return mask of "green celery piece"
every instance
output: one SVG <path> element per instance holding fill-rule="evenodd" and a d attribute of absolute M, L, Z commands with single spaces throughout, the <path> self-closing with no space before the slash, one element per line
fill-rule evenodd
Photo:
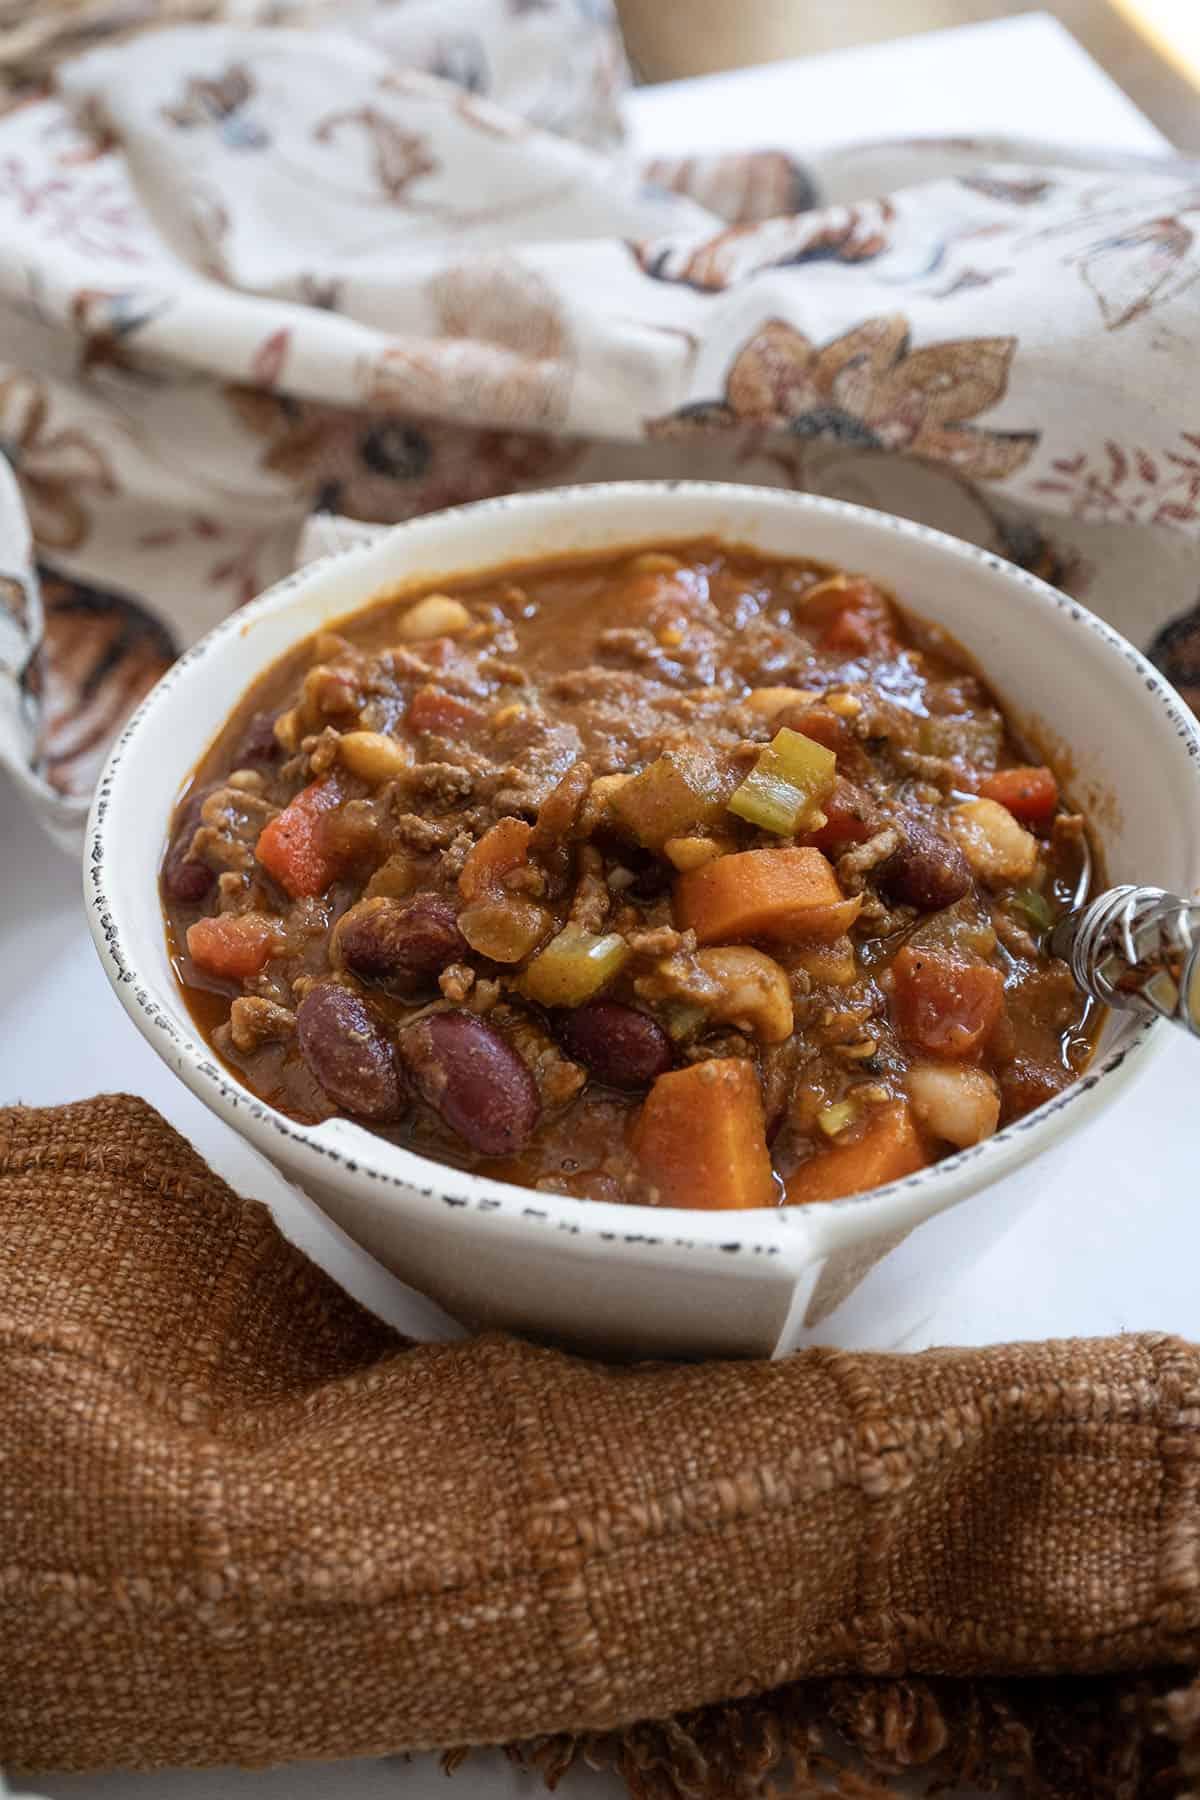
<path fill-rule="evenodd" d="M 1049 931 L 1054 923 L 1054 913 L 1045 896 L 1034 888 L 1024 888 L 1013 895 L 1012 904 L 1025 915 L 1030 922 L 1040 931 Z"/>
<path fill-rule="evenodd" d="M 520 983 L 523 993 L 545 1007 L 578 1006 L 591 998 L 612 981 L 628 961 L 631 953 L 624 939 L 618 934 L 594 935 L 568 923 L 527 966 Z"/>
<path fill-rule="evenodd" d="M 761 753 L 754 767 L 729 800 L 728 809 L 748 823 L 783 837 L 817 825 L 821 802 L 832 792 L 836 771 L 836 753 L 802 734 L 783 727 Z"/>

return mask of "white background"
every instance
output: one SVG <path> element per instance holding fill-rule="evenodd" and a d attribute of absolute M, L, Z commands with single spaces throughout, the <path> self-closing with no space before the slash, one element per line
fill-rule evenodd
<path fill-rule="evenodd" d="M 638 92 L 630 107 L 636 143 L 649 153 L 773 144 L 797 150 L 889 135 L 1008 133 L 1081 145 L 1154 151 L 1162 139 L 1057 24 L 1040 14 L 1024 18 Z M 1172 1041 L 1132 1091 L 1079 1142 L 1063 1190 L 1029 1214 L 933 1315 L 914 1346 L 1155 1329 L 1198 1335 L 1195 1139 L 1191 1117 L 1200 1069 L 1200 1046 Z M 0 775 L 0 1103 L 50 1104 L 117 1088 L 144 1095 L 241 1192 L 269 1203 L 284 1230 L 363 1301 L 413 1335 L 438 1335 L 454 1328 L 360 1252 L 184 1089 L 155 1056 L 111 995 L 87 936 L 77 868 L 48 843 Z M 448 1791 L 433 1758 L 406 1763 L 343 1763 L 248 1773 L 227 1768 L 199 1773 L 43 1778 L 36 1785 L 47 1800 L 390 1800 L 429 1800 Z M 485 1800 L 542 1791 L 495 1756 L 480 1756 L 458 1774 L 451 1792 Z M 565 1800 L 616 1794 L 618 1784 L 582 1773 L 564 1784 Z"/>

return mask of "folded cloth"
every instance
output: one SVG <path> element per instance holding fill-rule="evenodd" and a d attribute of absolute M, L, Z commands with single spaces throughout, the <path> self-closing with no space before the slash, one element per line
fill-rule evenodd
<path fill-rule="evenodd" d="M 0 1111 L 0 1760 L 29 1769 L 332 1758 L 524 1740 L 526 1757 L 553 1771 L 615 1732 L 612 1754 L 641 1793 L 747 1794 L 790 1752 L 825 1792 L 819 1725 L 834 1722 L 880 1766 L 987 1768 L 1036 1761 L 1035 1744 L 1073 1742 L 1079 1785 L 1031 1792 L 1139 1796 L 1174 1753 L 1152 1730 L 1150 1682 L 954 1686 L 917 1677 L 1090 1675 L 1194 1663 L 1200 1650 L 1200 1350 L 1154 1336 L 900 1356 L 807 1351 L 779 1364 L 606 1367 L 492 1333 L 456 1346 L 412 1346 L 364 1311 L 281 1237 L 264 1208 L 239 1200 L 144 1102 L 112 1096 L 54 1109 Z M 1184 1689 L 1158 1720 L 1188 1739 L 1200 1700 Z M 1041 1740 L 1021 1713 L 1039 1705 Z"/>
<path fill-rule="evenodd" d="M 154 10 L 103 0 L 57 9 L 16 1 L 25 23 L 0 49 L 11 90 L 0 124 L 0 438 L 17 474 L 41 571 L 40 592 L 0 493 L 0 749 L 51 822 L 79 818 L 115 725 L 182 646 L 290 567 L 304 518 L 320 509 L 381 523 L 504 490 L 616 476 L 703 474 L 831 493 L 920 518 L 990 547 L 1081 597 L 1153 653 L 1185 690 L 1200 694 L 1195 542 L 1200 529 L 1200 248 L 1200 168 L 1181 159 L 1119 158 L 979 140 L 842 147 L 803 165 L 786 153 L 667 160 L 641 171 L 620 148 L 618 107 L 624 64 L 608 10 L 596 0 L 409 0 L 407 5 L 175 0 L 163 17 L 225 16 L 108 43 Z"/>

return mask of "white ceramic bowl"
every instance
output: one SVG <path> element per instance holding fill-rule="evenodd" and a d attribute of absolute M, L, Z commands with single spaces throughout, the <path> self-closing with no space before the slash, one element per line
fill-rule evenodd
<path fill-rule="evenodd" d="M 1163 1029 L 1112 1016 L 1091 1070 L 1062 1095 L 983 1144 L 876 1193 L 806 1208 L 720 1213 L 595 1204 L 500 1184 L 419 1158 L 342 1119 L 303 1127 L 253 1097 L 198 1038 L 170 972 L 158 896 L 157 869 L 170 812 L 183 783 L 250 682 L 301 638 L 397 584 L 436 582 L 541 555 L 670 541 L 708 533 L 773 554 L 808 556 L 874 575 L 916 612 L 950 629 L 976 658 L 1018 718 L 1069 749 L 1076 795 L 1094 811 L 1113 880 L 1142 879 L 1188 894 L 1200 883 L 1200 731 L 1181 701 L 1131 646 L 1070 599 L 992 555 L 911 523 L 831 500 L 721 484 L 605 484 L 504 498 L 408 522 L 375 543 L 305 568 L 223 623 L 174 666 L 133 717 L 113 752 L 93 805 L 83 880 L 92 933 L 117 994 L 147 1039 L 199 1097 L 304 1187 L 350 1235 L 453 1314 L 585 1346 L 643 1353 L 773 1354 L 813 1341 L 860 1347 L 891 1347 L 911 1332 L 963 1267 L 986 1251 L 1061 1169 L 1070 1138 L 1101 1106 L 1112 1105 Z"/>

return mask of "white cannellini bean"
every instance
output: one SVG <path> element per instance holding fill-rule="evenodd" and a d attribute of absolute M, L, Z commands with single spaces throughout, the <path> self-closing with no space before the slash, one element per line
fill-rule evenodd
<path fill-rule="evenodd" d="M 383 733 L 363 730 L 343 733 L 338 741 L 338 750 L 341 762 L 355 775 L 373 786 L 394 778 L 409 764 L 409 753 L 403 744 Z"/>
<path fill-rule="evenodd" d="M 701 866 L 723 854 L 732 846 L 729 840 L 719 840 L 698 836 L 676 836 L 665 841 L 663 849 L 664 854 L 676 869 L 682 872 Z"/>
<path fill-rule="evenodd" d="M 599 824 L 611 822 L 610 802 L 614 794 L 634 777 L 624 773 L 601 776 L 593 780 L 583 805 L 579 820 L 579 830 L 588 836 Z"/>
<path fill-rule="evenodd" d="M 996 801 L 980 797 L 957 806 L 949 813 L 949 822 L 954 835 L 973 871 L 986 881 L 997 882 L 1025 880 L 1033 873 L 1037 857 L 1037 840 L 1017 822 L 1008 809 Z"/>
<path fill-rule="evenodd" d="M 994 1134 L 997 1128 L 1000 1110 L 1000 1095 L 992 1077 L 973 1065 L 925 1061 L 909 1068 L 906 1085 L 913 1111 L 919 1122 L 933 1135 L 960 1148 L 967 1148 Z"/>
<path fill-rule="evenodd" d="M 410 642 L 422 639 L 458 635 L 468 629 L 472 622 L 471 614 L 462 602 L 450 596 L 439 594 L 431 594 L 418 601 L 402 614 L 398 623 L 398 634 L 402 641 Z"/>
<path fill-rule="evenodd" d="M 799 704 L 811 704 L 820 698 L 818 691 L 786 686 L 775 686 L 754 689 L 746 697 L 745 704 L 756 713 L 768 720 L 772 719 L 787 707 Z"/>
<path fill-rule="evenodd" d="M 793 1009 L 789 980 L 781 967 L 768 956 L 757 950 L 739 945 L 701 950 L 696 957 L 697 964 L 719 987 L 713 997 L 696 995 L 712 1019 L 753 1033 L 764 1043 L 785 1042 L 793 1030 Z"/>

